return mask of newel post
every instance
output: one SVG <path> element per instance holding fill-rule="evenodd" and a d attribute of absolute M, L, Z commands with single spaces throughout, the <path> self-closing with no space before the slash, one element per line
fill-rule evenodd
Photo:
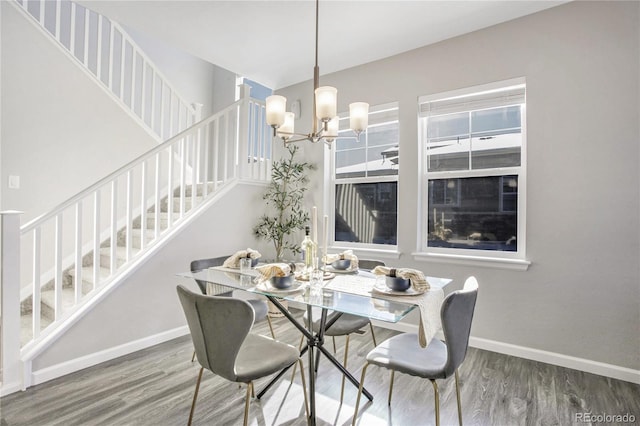
<path fill-rule="evenodd" d="M 236 163 L 238 167 L 237 170 L 237 177 L 241 179 L 250 177 L 249 150 L 249 131 L 250 123 L 249 119 L 250 115 L 250 86 L 246 84 L 239 85 L 240 99 L 239 111 L 238 130 L 236 141 L 238 156 Z"/>
<path fill-rule="evenodd" d="M 2 211 L 0 215 L 0 279 L 1 319 L 2 323 L 0 359 L 2 366 L 2 386 L 0 390 L 0 396 L 23 388 L 22 379 L 22 368 L 20 358 L 20 232 L 20 218 L 21 212 L 13 211 Z"/>

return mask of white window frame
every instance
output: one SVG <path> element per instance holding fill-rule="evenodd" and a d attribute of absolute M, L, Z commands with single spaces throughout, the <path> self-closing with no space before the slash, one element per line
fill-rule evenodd
<path fill-rule="evenodd" d="M 418 124 L 420 159 L 420 211 L 418 215 L 418 231 L 417 251 L 413 256 L 418 260 L 425 260 L 468 265 L 497 267 L 502 268 L 521 270 L 526 270 L 530 263 L 526 258 L 526 178 L 527 174 L 526 143 L 527 136 L 526 125 L 526 101 L 522 107 L 521 117 L 522 123 L 521 160 L 520 167 L 511 167 L 433 172 L 428 171 L 428 159 L 426 145 L 426 118 L 428 114 L 420 113 L 418 120 Z M 430 179 L 447 179 L 497 176 L 518 175 L 517 222 L 517 251 L 513 252 L 490 250 L 432 247 L 428 247 L 428 223 L 429 203 L 428 184 Z M 419 105 L 438 100 L 457 98 L 479 93 L 497 91 L 516 86 L 526 86 L 525 78 L 517 78 L 448 92 L 419 97 Z M 469 110 L 479 109 L 470 105 Z M 502 187 L 500 192 L 502 196 Z"/>
<path fill-rule="evenodd" d="M 334 145 L 330 150 L 325 150 L 325 163 L 329 163 L 328 173 L 325 176 L 325 187 L 330 188 L 327 192 L 325 203 L 327 207 L 329 226 L 329 244 L 332 249 L 351 249 L 364 252 L 390 255 L 396 253 L 398 248 L 396 239 L 396 245 L 384 244 L 364 243 L 341 241 L 335 241 L 335 207 L 336 185 L 341 184 L 375 183 L 382 182 L 396 182 L 399 190 L 399 174 L 391 175 L 364 177 L 344 178 L 336 179 L 336 149 Z M 399 102 L 393 102 L 370 107 L 369 115 L 392 109 L 398 109 L 398 115 L 396 120 L 386 121 L 378 123 L 369 124 L 367 129 L 389 124 L 397 121 L 399 133 Z M 340 120 L 348 120 L 348 113 L 340 113 Z M 399 206 L 397 206 L 398 216 L 399 219 Z M 398 229 L 398 224 L 396 221 L 396 229 Z"/>

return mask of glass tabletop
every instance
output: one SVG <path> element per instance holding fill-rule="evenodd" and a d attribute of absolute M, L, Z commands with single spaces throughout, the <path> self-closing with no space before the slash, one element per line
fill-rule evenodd
<path fill-rule="evenodd" d="M 362 270 L 349 274 L 331 274 L 332 278 L 324 281 L 322 286 L 311 287 L 307 281 L 296 280 L 290 289 L 280 290 L 271 287 L 268 281 L 259 282 L 257 271 L 253 270 L 243 275 L 239 271 L 220 267 L 213 267 L 202 271 L 179 273 L 179 276 L 198 280 L 207 283 L 207 290 L 209 294 L 214 295 L 227 292 L 231 289 L 237 289 L 313 306 L 366 317 L 377 320 L 388 322 L 398 322 L 416 307 L 412 297 L 396 297 L 393 301 L 385 298 L 384 289 L 380 288 L 380 283 L 372 273 Z M 443 287 L 451 281 L 450 279 L 428 277 L 428 281 L 432 286 Z M 375 287 L 381 291 L 371 291 Z"/>

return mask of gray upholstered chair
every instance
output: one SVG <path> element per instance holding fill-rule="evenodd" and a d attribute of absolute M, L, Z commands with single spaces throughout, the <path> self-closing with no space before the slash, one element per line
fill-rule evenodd
<path fill-rule="evenodd" d="M 256 322 L 263 321 L 265 318 L 268 322 L 271 335 L 275 340 L 275 334 L 271 320 L 268 315 L 268 308 L 266 299 L 258 295 L 253 295 L 250 293 L 243 291 L 235 291 L 229 290 L 228 292 L 217 294 L 215 296 L 224 296 L 231 297 L 231 296 L 243 299 L 249 302 L 254 309 L 255 313 Z M 223 265 L 224 261 L 230 256 L 224 256 L 220 257 L 195 260 L 190 263 L 190 268 L 191 272 L 197 272 L 211 267 Z M 202 293 L 203 294 L 207 294 L 207 284 L 205 281 L 195 280 Z"/>
<path fill-rule="evenodd" d="M 345 336 L 345 347 L 343 363 L 344 367 L 347 367 L 349 344 L 350 335 L 354 333 L 364 334 L 363 328 L 369 326 L 374 347 L 377 345 L 373 326 L 369 318 L 355 315 L 335 312 L 330 312 L 327 316 L 326 323 L 330 323 L 335 316 L 341 315 L 325 332 L 325 336 L 330 336 L 332 339 L 334 354 L 336 350 L 335 336 Z M 384 262 L 375 260 L 359 260 L 359 269 L 364 269 L 371 270 L 377 266 L 385 266 Z M 313 309 L 314 318 L 313 325 L 313 331 L 317 333 L 319 331 L 321 318 L 321 309 Z M 345 376 L 342 376 L 340 402 L 343 402 L 345 380 Z M 308 318 L 306 310 L 303 317 L 306 326 L 308 327 Z M 302 336 L 299 347 L 302 348 L 304 336 Z M 295 373 L 295 369 L 292 375 L 292 380 Z"/>
<path fill-rule="evenodd" d="M 305 403 L 305 409 L 308 417 L 308 407 L 305 381 L 302 362 L 299 356 L 299 351 L 293 346 L 262 336 L 249 333 L 254 321 L 254 310 L 247 301 L 230 297 L 207 296 L 192 292 L 179 284 L 177 290 L 187 321 L 197 356 L 198 361 L 201 365 L 196 385 L 188 423 L 190 426 L 192 421 L 202 374 L 205 368 L 217 375 L 232 382 L 247 384 L 244 418 L 244 425 L 247 425 L 250 398 L 253 393 L 253 381 L 277 372 L 298 362 L 300 366 Z"/>
<path fill-rule="evenodd" d="M 420 347 L 416 333 L 403 333 L 390 338 L 368 353 L 362 373 L 353 419 L 353 426 L 356 422 L 358 409 L 366 372 L 368 366 L 373 364 L 391 370 L 391 376 L 388 400 L 390 406 L 395 371 L 430 380 L 433 386 L 435 403 L 435 417 L 436 425 L 440 425 L 439 416 L 439 393 L 436 379 L 446 379 L 454 374 L 455 378 L 459 422 L 462 426 L 462 415 L 459 384 L 458 368 L 464 361 L 467 351 L 472 320 L 477 297 L 478 285 L 476 277 L 468 277 L 463 288 L 448 295 L 443 302 L 440 312 L 445 342 L 435 339 L 430 342 L 426 348 Z"/>

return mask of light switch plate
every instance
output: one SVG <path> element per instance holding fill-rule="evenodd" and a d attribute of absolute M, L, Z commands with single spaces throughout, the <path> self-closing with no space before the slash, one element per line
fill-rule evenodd
<path fill-rule="evenodd" d="M 20 187 L 20 176 L 12 175 L 11 174 L 8 178 L 8 188 L 11 189 L 19 189 Z"/>

